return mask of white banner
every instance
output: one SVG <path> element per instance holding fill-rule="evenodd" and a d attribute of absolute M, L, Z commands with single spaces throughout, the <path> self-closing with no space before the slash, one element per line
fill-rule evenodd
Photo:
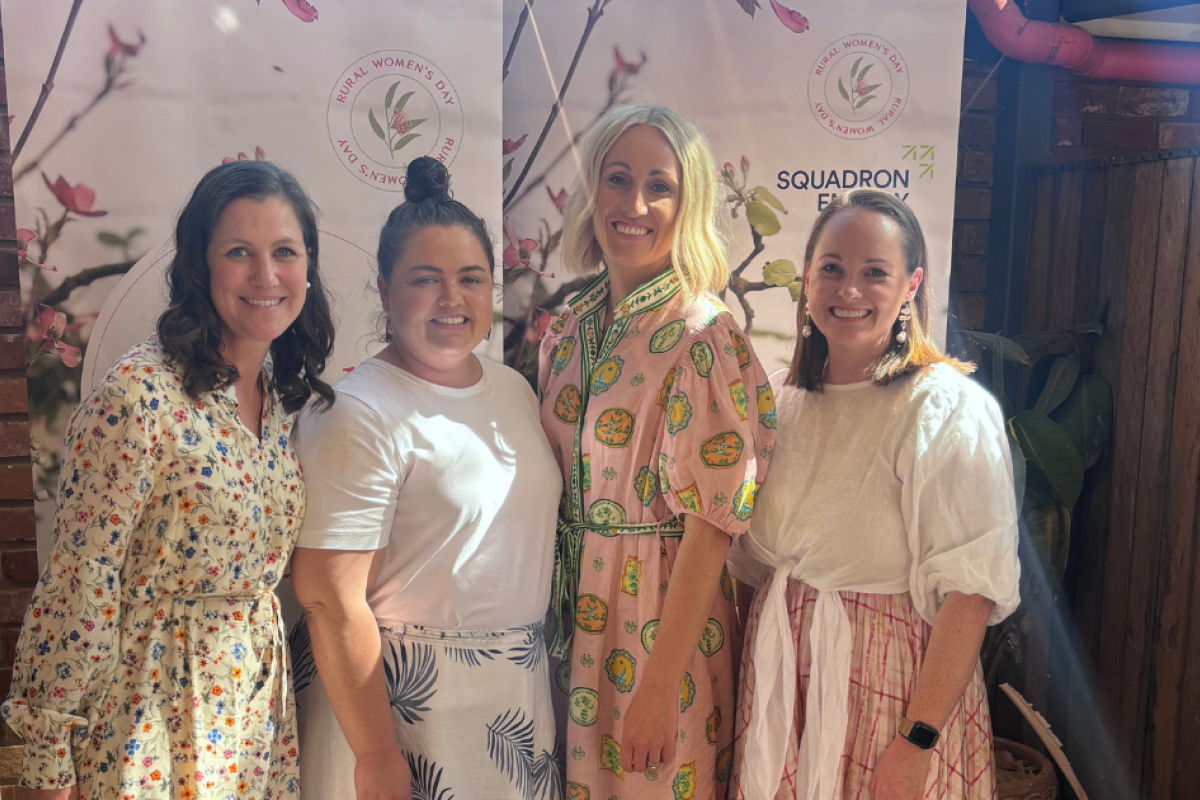
<path fill-rule="evenodd" d="M 30 388 L 34 435 L 46 455 L 39 485 L 51 495 L 38 512 L 43 558 L 49 541 L 57 455 L 63 427 L 75 403 L 124 351 L 151 332 L 165 301 L 164 275 L 176 216 L 202 174 L 225 159 L 264 157 L 294 172 L 320 207 L 321 265 L 337 300 L 338 339 L 326 379 L 336 379 L 375 348 L 374 253 L 380 226 L 402 197 L 405 164 L 420 154 L 440 158 L 451 168 L 454 195 L 479 213 L 500 236 L 501 10 L 499 0 L 313 0 L 218 0 L 83 2 L 73 27 L 50 95 L 16 164 L 17 225 L 34 233 L 26 257 L 58 267 L 54 274 L 26 265 L 21 274 L 26 303 L 50 297 L 68 318 L 62 344 L 86 349 L 82 367 L 68 368 L 34 321 Z M 9 103 L 14 142 L 32 113 L 72 8 L 71 0 L 6 2 L 4 30 Z M 61 283 L 107 266 L 115 273 L 66 292 Z M 54 193 L 41 176 L 65 181 Z"/>
<path fill-rule="evenodd" d="M 605 107 L 630 102 L 671 105 L 688 116 L 709 136 L 726 183 L 731 267 L 741 268 L 725 300 L 742 322 L 752 313 L 753 344 L 770 373 L 789 363 L 795 332 L 795 307 L 786 288 L 801 264 L 808 228 L 831 194 L 863 184 L 894 192 L 915 210 L 929 242 L 930 266 L 926 276 L 936 299 L 935 329 L 943 335 L 949 281 L 965 10 L 963 0 L 907 0 L 902 3 L 856 0 L 818 4 L 769 0 L 658 0 L 651 4 L 620 0 L 531 3 L 533 15 L 521 28 L 504 85 L 504 134 L 508 144 L 505 212 L 518 238 L 536 241 L 530 265 L 563 275 L 555 248 L 562 217 L 553 202 L 573 181 L 577 167 L 568 146 L 572 137 L 582 137 Z M 562 300 L 561 281 L 525 275 L 506 293 L 505 316 L 518 327 L 528 320 L 530 303 L 547 304 Z M 555 120 L 540 148 L 535 145 L 575 58 L 578 62 L 565 92 L 564 113 Z M 526 4 L 521 0 L 505 0 L 504 39 L 510 47 Z M 509 335 L 509 358 L 523 358 L 515 353 L 517 336 Z M 761 235 L 762 249 L 756 252 L 752 224 Z"/>

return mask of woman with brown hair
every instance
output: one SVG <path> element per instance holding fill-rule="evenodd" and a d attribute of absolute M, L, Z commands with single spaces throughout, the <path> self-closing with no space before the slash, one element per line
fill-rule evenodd
<path fill-rule="evenodd" d="M 915 800 L 926 797 L 984 800 L 994 795 L 990 721 L 978 655 L 985 627 L 1003 620 L 1018 604 L 1017 526 L 1011 460 L 999 405 L 965 374 L 971 367 L 941 354 L 930 334 L 925 239 L 912 211 L 890 193 L 859 189 L 835 198 L 817 219 L 807 243 L 797 345 L 790 370 L 773 378 L 779 426 L 770 481 L 763 489 L 751 532 L 738 543 L 763 574 L 751 607 L 743 657 L 731 798 L 754 800 Z"/>

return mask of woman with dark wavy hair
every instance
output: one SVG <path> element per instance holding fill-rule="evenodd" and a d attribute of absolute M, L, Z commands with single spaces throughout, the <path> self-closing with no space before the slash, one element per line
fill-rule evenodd
<path fill-rule="evenodd" d="M 54 549 L 26 614 L 4 718 L 25 740 L 21 798 L 39 800 L 136 796 L 150 800 L 295 797 L 298 793 L 297 744 L 282 620 L 274 592 L 304 516 L 305 494 L 290 438 L 293 415 L 316 394 L 319 403 L 332 403 L 333 391 L 319 376 L 332 349 L 334 329 L 318 266 L 318 243 L 313 204 L 293 176 L 268 162 L 237 162 L 214 168 L 201 180 L 177 221 L 175 256 L 169 270 L 170 305 L 158 321 L 158 337 L 144 340 L 119 359 L 75 412 L 67 432 L 60 483 Z"/>

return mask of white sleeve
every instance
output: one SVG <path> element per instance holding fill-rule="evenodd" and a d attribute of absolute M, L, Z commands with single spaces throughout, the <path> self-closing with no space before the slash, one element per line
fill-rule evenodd
<path fill-rule="evenodd" d="M 1019 603 L 1018 531 L 1011 458 L 1000 407 L 980 388 L 973 386 L 961 393 L 939 392 L 924 398 L 917 422 L 902 451 L 898 469 L 904 482 L 902 506 L 913 561 L 910 576 L 910 594 L 920 615 L 931 624 L 948 592 L 983 595 L 996 604 L 988 624 L 997 624 L 1013 612 Z"/>
<path fill-rule="evenodd" d="M 305 409 L 298 423 L 294 440 L 307 492 L 307 504 L 303 523 L 296 545 L 305 549 L 377 550 L 388 545 L 399 491 L 404 475 L 404 466 L 394 440 L 381 417 L 372 407 L 355 397 L 339 392 L 334 405 L 323 410 Z"/>

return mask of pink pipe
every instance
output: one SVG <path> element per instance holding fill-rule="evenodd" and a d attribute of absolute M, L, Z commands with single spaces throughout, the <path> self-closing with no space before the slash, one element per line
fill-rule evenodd
<path fill-rule="evenodd" d="M 1096 38 L 1080 27 L 1063 23 L 1028 20 L 1013 0 L 968 0 L 968 6 L 978 19 L 989 42 L 1005 55 L 1020 61 L 1044 63 L 1062 67 L 1078 75 L 1101 79 L 1113 79 L 1178 84 L 1200 84 L 1200 47 L 1113 39 Z"/>

